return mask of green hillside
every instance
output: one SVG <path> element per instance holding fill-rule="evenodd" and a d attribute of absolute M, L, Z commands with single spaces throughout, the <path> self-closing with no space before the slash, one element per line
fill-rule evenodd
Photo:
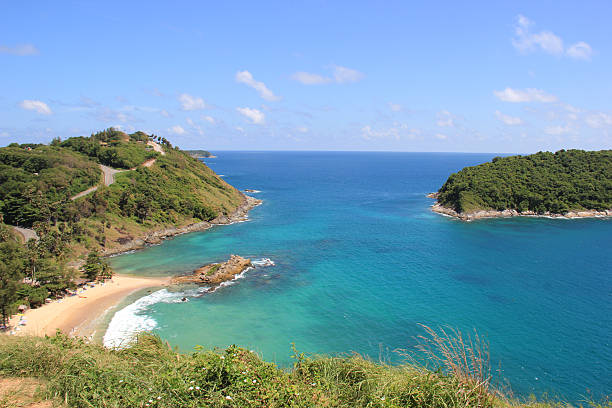
<path fill-rule="evenodd" d="M 593 151 L 571 150 L 561 150 L 555 153 L 541 152 L 526 156 L 496 157 L 492 162 L 465 168 L 457 173 L 452 174 L 438 192 L 439 203 L 460 213 L 467 213 L 479 210 L 503 210 L 532 211 L 539 214 L 547 212 L 561 214 L 574 210 L 595 210 L 602 211 L 612 209 L 612 150 Z"/>
<path fill-rule="evenodd" d="M 69 265 L 79 265 L 89 255 L 89 270 L 102 272 L 107 270 L 105 263 L 94 254 L 104 251 L 108 252 L 135 238 L 141 238 L 153 231 L 212 220 L 218 216 L 230 214 L 243 203 L 243 195 L 220 178 L 203 163 L 171 145 L 166 139 L 138 132 L 129 135 L 111 128 L 88 137 L 71 138 L 64 141 L 54 140 L 51 145 L 15 144 L 0 149 L 0 310 L 4 319 L 21 304 L 37 307 L 49 296 L 60 296 L 78 273 Z M 40 239 L 23 245 L 19 238 L 9 226 L 20 226 L 34 229 Z M 115 182 L 106 187 L 100 164 L 122 170 L 114 175 Z M 155 152 L 146 142 L 159 141 L 164 153 Z M 93 187 L 98 189 L 78 198 L 74 196 Z M 23 283 L 24 277 L 35 284 Z"/>

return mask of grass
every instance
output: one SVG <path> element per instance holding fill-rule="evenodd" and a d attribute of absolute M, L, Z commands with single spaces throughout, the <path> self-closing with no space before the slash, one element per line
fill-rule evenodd
<path fill-rule="evenodd" d="M 144 334 L 129 348 L 122 350 L 108 350 L 97 344 L 91 344 L 59 334 L 53 338 L 17 337 L 3 336 L 0 340 L 0 377 L 11 378 L 20 377 L 33 378 L 44 385 L 44 398 L 63 402 L 70 407 L 373 407 L 522 407 L 545 408 L 571 406 L 566 404 L 531 401 L 523 403 L 505 398 L 491 388 L 486 368 L 484 355 L 478 352 L 479 340 L 468 341 L 462 347 L 449 332 L 439 332 L 429 329 L 429 348 L 448 370 L 431 371 L 416 363 L 391 366 L 375 362 L 356 354 L 344 357 L 309 357 L 295 351 L 295 367 L 288 372 L 262 360 L 253 352 L 234 346 L 221 350 L 204 350 L 198 345 L 191 354 L 179 354 L 156 336 Z M 592 407 L 612 408 L 611 403 L 588 405 Z"/>
<path fill-rule="evenodd" d="M 210 266 L 206 274 L 206 276 L 211 276 L 217 272 L 220 269 L 221 265 L 222 264 L 215 264 L 211 266 Z"/>

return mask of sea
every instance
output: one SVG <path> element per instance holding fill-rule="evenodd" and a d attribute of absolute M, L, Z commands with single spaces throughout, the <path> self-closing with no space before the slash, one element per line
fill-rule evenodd
<path fill-rule="evenodd" d="M 143 276 L 163 276 L 187 273 L 204 264 L 223 261 L 233 254 L 257 260 L 268 258 L 276 265 L 254 267 L 230 284 L 209 293 L 196 287 L 150 290 L 129 299 L 110 317 L 104 337 L 106 346 L 124 346 L 137 331 L 152 331 L 183 352 L 192 352 L 197 345 L 212 348 L 238 344 L 285 368 L 292 366 L 292 346 L 307 354 L 347 355 L 356 352 L 375 360 L 400 365 L 408 354 L 416 353 L 426 326 L 461 331 L 465 337 L 478 335 L 488 341 L 494 382 L 516 396 L 560 399 L 574 403 L 590 398 L 599 399 L 612 393 L 612 219 L 554 219 L 525 217 L 464 222 L 431 212 L 433 201 L 425 195 L 438 190 L 450 174 L 463 168 L 489 161 L 498 154 L 354 152 L 217 152 L 218 158 L 204 160 L 218 174 L 239 189 L 253 189 L 264 203 L 251 211 L 248 221 L 179 236 L 144 250 L 110 258 L 115 272 Z"/>

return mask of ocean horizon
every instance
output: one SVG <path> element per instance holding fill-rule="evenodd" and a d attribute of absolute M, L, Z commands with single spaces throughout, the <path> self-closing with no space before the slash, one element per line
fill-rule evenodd
<path fill-rule="evenodd" d="M 222 261 L 235 254 L 254 259 L 271 258 L 277 266 L 253 268 L 232 284 L 206 294 L 199 288 L 163 289 L 137 297 L 115 314 L 104 337 L 106 344 L 117 344 L 140 330 L 153 331 L 185 353 L 197 345 L 222 348 L 234 343 L 255 350 L 268 360 L 287 367 L 292 363 L 291 342 L 300 351 L 313 354 L 358 352 L 376 360 L 400 363 L 403 359 L 397 350 L 413 350 L 424 331 L 419 324 L 457 328 L 470 335 L 476 331 L 489 341 L 494 376 L 498 384 L 507 380 L 518 397 L 550 395 L 577 402 L 585 397 L 600 398 L 612 389 L 609 368 L 612 364 L 612 308 L 611 244 L 612 219 L 556 219 L 534 218 L 488 219 L 466 223 L 430 212 L 433 201 L 424 195 L 437 190 L 452 172 L 508 154 L 492 153 L 456 153 L 309 151 L 219 151 L 216 158 L 203 161 L 237 189 L 255 189 L 263 204 L 250 212 L 250 221 L 179 236 L 144 250 L 110 258 L 115 272 L 146 276 L 162 276 L 186 273 L 207 263 Z"/>

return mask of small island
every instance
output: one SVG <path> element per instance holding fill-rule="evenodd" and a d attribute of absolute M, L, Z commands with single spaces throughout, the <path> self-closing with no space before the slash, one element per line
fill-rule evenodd
<path fill-rule="evenodd" d="M 205 265 L 197 269 L 191 274 L 183 276 L 178 276 L 172 279 L 171 284 L 194 284 L 210 286 L 212 290 L 224 282 L 230 281 L 234 279 L 239 275 L 252 266 L 251 260 L 236 255 L 232 255 L 228 261 L 221 263 L 214 263 Z"/>
<path fill-rule="evenodd" d="M 468 221 L 483 218 L 522 216 L 537 216 L 575 218 L 612 216 L 612 150 L 593 151 L 573 150 L 561 150 L 554 153 L 542 152 L 526 156 L 495 157 L 491 162 L 471 167 L 467 167 L 451 175 L 437 193 L 432 193 L 427 196 L 438 200 L 431 208 L 435 212 Z"/>
<path fill-rule="evenodd" d="M 218 157 L 214 155 L 210 152 L 205 150 L 185 150 L 185 152 L 189 154 L 192 158 L 193 157 L 197 159 L 206 158 L 214 158 Z"/>

